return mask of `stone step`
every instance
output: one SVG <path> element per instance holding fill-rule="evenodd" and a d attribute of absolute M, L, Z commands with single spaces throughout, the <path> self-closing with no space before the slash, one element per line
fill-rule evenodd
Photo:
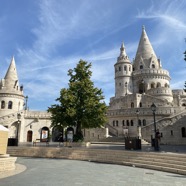
<path fill-rule="evenodd" d="M 163 162 L 153 161 L 148 160 L 150 161 L 141 160 L 137 159 L 137 160 L 132 159 L 134 160 L 129 159 L 131 160 L 128 159 L 128 161 L 126 159 L 126 163 L 127 162 L 131 162 L 131 164 L 136 164 L 134 163 L 143 164 L 154 165 L 158 166 L 169 167 L 179 169 L 186 170 L 186 166 L 185 164 L 184 166 L 182 161 L 178 162 L 178 164 L 174 162 L 169 162 L 171 161 L 167 162 Z M 125 161 L 124 159 L 123 162 Z"/>
<path fill-rule="evenodd" d="M 136 163 L 132 162 L 133 163 L 129 162 L 123 162 L 123 165 L 135 167 L 137 167 L 151 169 L 155 170 L 168 172 L 175 173 L 179 174 L 186 175 L 186 170 L 177 168 L 170 167 L 168 166 L 169 167 L 155 165 L 149 164 Z"/>
<path fill-rule="evenodd" d="M 8 147 L 7 153 L 13 156 L 20 156 L 35 157 L 52 158 L 56 158 L 73 159 L 89 161 L 110 163 L 124 165 L 128 165 L 132 166 L 132 165 L 140 167 L 145 168 L 160 170 L 177 173 L 186 175 L 186 154 L 167 153 L 143 152 L 115 150 L 98 149 L 82 148 L 72 147 L 74 148 L 61 147 L 63 148 L 49 147 Z"/>

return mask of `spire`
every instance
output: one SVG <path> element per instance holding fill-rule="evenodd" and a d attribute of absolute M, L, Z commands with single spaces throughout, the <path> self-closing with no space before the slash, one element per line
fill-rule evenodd
<path fill-rule="evenodd" d="M 16 67 L 15 62 L 14 56 L 13 56 L 9 67 L 5 76 L 5 78 L 4 78 L 6 82 L 6 86 L 9 87 L 13 88 L 14 86 L 18 86 L 18 79 Z"/>
<path fill-rule="evenodd" d="M 123 60 L 126 62 L 130 62 L 125 50 L 124 43 L 125 42 L 122 42 L 120 50 L 120 54 L 117 61 L 119 64 L 119 62 L 123 62 Z"/>
<path fill-rule="evenodd" d="M 137 51 L 136 56 L 136 60 L 139 61 L 140 61 L 140 58 L 144 59 L 148 59 L 152 57 L 152 56 L 156 57 L 156 55 L 153 49 L 149 39 L 147 35 L 145 30 L 145 26 L 143 24 L 142 28 L 142 32 L 140 40 Z"/>

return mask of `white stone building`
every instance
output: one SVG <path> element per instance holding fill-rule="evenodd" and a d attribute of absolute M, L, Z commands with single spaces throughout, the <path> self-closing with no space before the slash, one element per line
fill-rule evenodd
<path fill-rule="evenodd" d="M 161 61 L 157 57 L 147 35 L 144 27 L 143 26 L 141 36 L 135 58 L 131 63 L 125 49 L 124 44 L 121 45 L 120 54 L 114 67 L 115 69 L 115 96 L 110 99 L 108 114 L 109 123 L 107 125 L 111 134 L 118 136 L 127 136 L 136 137 L 138 136 L 150 142 L 155 130 L 153 113 L 150 106 L 154 103 L 156 107 L 155 118 L 156 128 L 159 129 L 162 137 L 160 142 L 167 144 L 186 144 L 186 93 L 182 90 L 172 90 L 170 87 L 170 76 L 168 71 L 162 68 Z"/>
<path fill-rule="evenodd" d="M 115 69 L 115 96 L 111 98 L 107 115 L 108 117 L 108 124 L 106 124 L 109 130 L 110 134 L 117 136 L 127 136 L 136 137 L 138 136 L 150 142 L 151 137 L 154 133 L 154 120 L 151 106 L 154 102 L 156 106 L 155 118 L 157 127 L 162 135 L 161 142 L 169 144 L 186 144 L 186 93 L 182 90 L 172 90 L 170 87 L 170 78 L 168 70 L 163 69 L 160 61 L 157 57 L 148 38 L 144 27 L 143 27 L 141 36 L 135 59 L 131 62 L 127 56 L 124 44 L 121 45 L 120 54 L 114 67 Z M 51 141 L 57 141 L 60 134 L 64 134 L 64 130 L 60 131 L 49 126 L 51 125 L 50 114 L 46 111 L 31 111 L 27 109 L 27 96 L 24 95 L 23 90 L 23 86 L 20 86 L 14 58 L 12 60 L 5 76 L 0 82 L 0 123 L 9 129 L 9 138 L 18 139 L 19 142 L 32 142 L 36 139 L 41 139 L 45 140 L 50 134 L 51 138 Z M 107 137 L 107 129 L 103 128 L 100 129 L 82 130 L 86 140 L 99 140 Z"/>
<path fill-rule="evenodd" d="M 56 142 L 60 140 L 59 136 L 63 135 L 63 138 L 65 138 L 64 129 L 58 130 L 60 129 L 50 128 L 51 122 L 50 118 L 51 114 L 46 111 L 32 111 L 28 110 L 27 103 L 28 96 L 24 96 L 23 89 L 23 85 L 20 86 L 15 63 L 14 56 L 11 61 L 10 65 L 4 78 L 0 82 L 0 124 L 1 124 L 9 129 L 9 138 L 13 140 L 14 138 L 20 142 L 32 142 L 37 139 L 42 139 L 44 142 L 50 135 L 50 141 Z M 105 128 L 99 128 L 101 129 L 96 129 L 82 130 L 86 140 L 98 140 L 105 137 Z M 74 133 L 75 128 L 69 127 L 68 129 Z"/>

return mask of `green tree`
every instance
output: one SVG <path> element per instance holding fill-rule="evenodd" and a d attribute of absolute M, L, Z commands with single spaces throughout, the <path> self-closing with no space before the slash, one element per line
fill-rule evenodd
<path fill-rule="evenodd" d="M 55 104 L 48 108 L 48 111 L 52 113 L 51 120 L 52 120 L 51 127 L 60 126 L 66 127 L 67 126 L 76 126 L 76 136 L 79 140 L 83 138 L 82 133 L 82 129 L 91 128 L 95 128 L 103 126 L 106 121 L 106 115 L 107 107 L 103 100 L 105 100 L 101 89 L 95 88 L 94 84 L 91 80 L 92 72 L 90 71 L 91 63 L 88 64 L 86 61 L 80 60 L 76 67 L 72 70 L 71 68 L 68 72 L 68 76 L 70 76 L 69 87 L 61 89 L 60 93 L 60 97 L 55 100 L 59 103 Z"/>

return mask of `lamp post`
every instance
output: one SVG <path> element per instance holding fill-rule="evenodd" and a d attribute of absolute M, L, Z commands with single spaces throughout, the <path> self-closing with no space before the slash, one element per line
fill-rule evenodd
<path fill-rule="evenodd" d="M 158 140 L 156 134 L 156 124 L 155 115 L 156 109 L 156 105 L 154 103 L 151 105 L 151 109 L 153 113 L 154 125 L 154 148 L 157 152 L 159 149 Z"/>
<path fill-rule="evenodd" d="M 144 83 L 145 83 L 143 79 L 142 78 L 141 84 L 142 82 L 142 87 L 143 91 L 142 89 L 143 93 L 143 95 L 145 91 L 144 87 Z"/>
<path fill-rule="evenodd" d="M 137 108 L 136 112 L 137 118 L 137 125 L 138 135 L 138 139 L 139 137 L 139 110 Z"/>
<path fill-rule="evenodd" d="M 17 142 L 17 147 L 18 145 L 19 136 L 18 138 L 19 135 L 19 129 L 21 121 L 20 122 L 21 116 L 21 114 L 19 113 L 17 113 L 17 120 L 18 118 L 17 125 L 17 132 L 16 136 Z"/>

